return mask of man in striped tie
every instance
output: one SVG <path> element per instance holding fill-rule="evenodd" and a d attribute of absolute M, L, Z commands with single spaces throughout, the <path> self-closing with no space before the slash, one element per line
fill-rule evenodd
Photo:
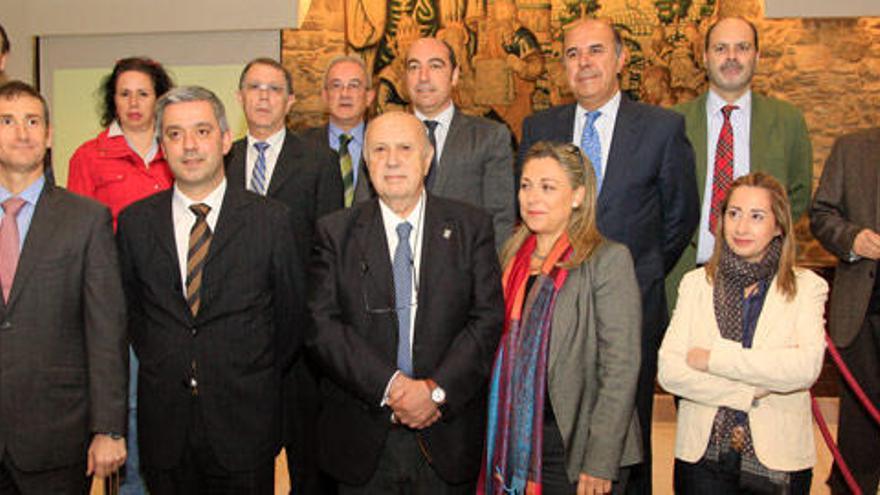
<path fill-rule="evenodd" d="M 282 376 L 293 361 L 304 325 L 304 278 L 290 227 L 289 209 L 281 203 L 227 184 L 222 155 L 230 148 L 231 138 L 222 104 L 212 92 L 200 87 L 180 87 L 169 92 L 156 103 L 159 139 L 176 180 L 173 188 L 132 205 L 119 216 L 118 237 L 125 290 L 130 312 L 129 332 L 140 361 L 138 394 L 141 459 L 147 485 L 152 494 L 207 493 L 274 494 L 274 459 L 282 447 Z"/>

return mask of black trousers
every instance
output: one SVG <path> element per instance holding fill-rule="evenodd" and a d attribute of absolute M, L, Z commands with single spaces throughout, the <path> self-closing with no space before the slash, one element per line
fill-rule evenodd
<path fill-rule="evenodd" d="M 544 422 L 543 431 L 542 464 L 542 495 L 577 495 L 577 482 L 571 483 L 567 477 L 564 446 L 558 426 L 554 419 L 550 418 Z M 620 468 L 618 475 L 618 480 L 612 484 L 612 495 L 618 495 L 625 492 L 629 476 L 629 468 Z"/>
<path fill-rule="evenodd" d="M 357 486 L 340 484 L 338 490 L 340 495 L 474 495 L 476 487 L 476 481 L 455 485 L 449 484 L 440 478 L 428 462 L 420 447 L 417 433 L 402 427 L 393 427 L 389 433 L 375 473 L 366 484 Z"/>
<path fill-rule="evenodd" d="M 317 424 L 320 411 L 321 397 L 318 385 L 319 381 L 318 367 L 306 355 L 302 355 L 292 367 L 284 378 L 284 384 L 286 435 L 285 447 L 286 451 L 291 495 L 336 495 L 336 484 L 330 476 L 320 470 L 316 454 L 320 440 L 317 434 Z"/>
<path fill-rule="evenodd" d="M 676 458 L 674 468 L 674 487 L 676 495 L 763 495 L 759 492 L 740 488 L 739 483 L 739 454 L 729 454 L 732 456 L 718 463 L 710 462 L 703 459 L 696 463 L 689 463 Z M 812 478 L 812 469 L 808 469 L 790 473 L 790 489 L 783 495 L 809 495 Z"/>
<path fill-rule="evenodd" d="M 147 487 L 151 495 L 274 495 L 274 458 L 268 459 L 253 470 L 243 471 L 230 471 L 221 465 L 208 442 L 203 417 L 198 399 L 194 398 L 190 423 L 187 433 L 187 441 L 180 463 L 171 469 L 157 469 L 146 464 L 142 464 Z"/>
<path fill-rule="evenodd" d="M 660 330 L 660 335 L 655 337 L 654 341 L 643 342 L 642 349 L 642 362 L 640 368 L 636 397 L 636 406 L 642 437 L 642 444 L 643 450 L 641 463 L 631 467 L 629 479 L 626 488 L 626 493 L 633 495 L 652 495 L 652 447 L 651 438 L 654 392 L 658 363 L 658 350 L 664 333 Z"/>
<path fill-rule="evenodd" d="M 44 471 L 28 472 L 22 471 L 15 466 L 8 454 L 3 453 L 0 462 L 0 495 L 42 495 L 46 494 L 71 495 L 87 495 L 90 485 L 91 479 L 86 477 L 85 455 L 82 463 Z"/>
<path fill-rule="evenodd" d="M 874 420 L 841 378 L 838 441 L 841 453 L 857 482 L 865 494 L 872 494 L 876 493 L 880 476 L 880 426 Z M 880 408 L 880 314 L 875 313 L 866 318 L 855 340 L 848 346 L 839 350 L 844 361 L 875 407 Z M 846 494 L 850 493 L 836 463 L 828 482 L 834 494 Z"/>

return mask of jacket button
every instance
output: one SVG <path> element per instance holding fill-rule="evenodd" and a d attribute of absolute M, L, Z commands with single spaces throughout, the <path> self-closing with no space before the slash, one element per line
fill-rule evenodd
<path fill-rule="evenodd" d="M 193 337 L 197 336 L 198 330 L 196 327 L 192 327 L 190 330 Z"/>

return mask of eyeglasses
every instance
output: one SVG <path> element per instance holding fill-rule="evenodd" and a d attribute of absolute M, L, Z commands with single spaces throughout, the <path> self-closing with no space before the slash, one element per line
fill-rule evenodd
<path fill-rule="evenodd" d="M 358 80 L 351 80 L 345 83 L 339 80 L 334 80 L 327 83 L 326 89 L 331 92 L 341 92 L 346 89 L 351 92 L 358 92 L 365 89 L 365 85 L 362 81 Z"/>
<path fill-rule="evenodd" d="M 261 91 L 267 91 L 274 95 L 282 95 L 286 92 L 286 88 L 282 86 L 264 83 L 244 83 L 244 91 L 255 93 Z"/>

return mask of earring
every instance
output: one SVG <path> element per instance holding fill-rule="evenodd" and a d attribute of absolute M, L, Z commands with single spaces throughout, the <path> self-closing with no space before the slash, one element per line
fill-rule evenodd
<path fill-rule="evenodd" d="M 577 209 L 579 206 L 580 205 L 576 202 L 573 202 L 572 207 L 573 209 Z"/>

